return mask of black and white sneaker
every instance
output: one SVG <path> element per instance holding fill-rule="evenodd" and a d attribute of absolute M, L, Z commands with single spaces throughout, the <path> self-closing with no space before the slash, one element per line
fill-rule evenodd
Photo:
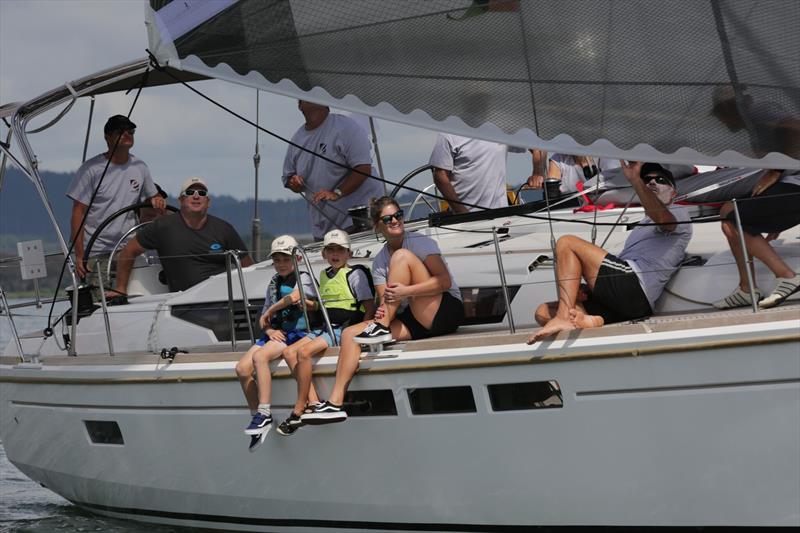
<path fill-rule="evenodd" d="M 245 428 L 244 433 L 251 436 L 265 434 L 269 431 L 272 423 L 272 417 L 258 411 L 253 417 L 250 424 Z"/>
<path fill-rule="evenodd" d="M 268 431 L 257 435 L 250 436 L 250 443 L 248 449 L 249 452 L 253 452 L 262 445 L 265 439 Z"/>
<path fill-rule="evenodd" d="M 309 413 L 305 413 L 299 418 L 303 423 L 311 425 L 320 425 L 345 421 L 347 418 L 347 413 L 343 410 L 342 406 L 338 406 L 327 401 L 326 401 L 321 404 L 319 404 Z"/>
<path fill-rule="evenodd" d="M 392 338 L 391 331 L 385 326 L 377 322 L 373 322 L 367 326 L 363 332 L 355 336 L 354 339 L 357 343 L 364 344 L 376 344 L 389 342 L 393 340 Z"/>
<path fill-rule="evenodd" d="M 289 416 L 277 426 L 277 431 L 281 436 L 290 436 L 305 424 L 301 419 L 301 417 L 297 415 L 292 411 Z"/>

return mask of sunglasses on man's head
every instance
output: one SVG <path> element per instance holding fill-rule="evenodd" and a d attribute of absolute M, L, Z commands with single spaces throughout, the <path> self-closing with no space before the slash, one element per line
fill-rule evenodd
<path fill-rule="evenodd" d="M 208 193 L 209 192 L 203 189 L 188 189 L 184 191 L 183 195 L 186 197 L 191 197 L 196 195 L 202 197 L 206 197 Z"/>
<path fill-rule="evenodd" d="M 389 215 L 381 216 L 380 219 L 386 226 L 394 219 L 398 221 L 402 221 L 404 214 L 402 208 L 394 213 Z"/>
<path fill-rule="evenodd" d="M 666 185 L 673 186 L 672 182 L 664 176 L 660 175 L 648 175 L 641 178 L 645 184 L 649 183 L 650 181 L 654 181 L 660 185 Z"/>

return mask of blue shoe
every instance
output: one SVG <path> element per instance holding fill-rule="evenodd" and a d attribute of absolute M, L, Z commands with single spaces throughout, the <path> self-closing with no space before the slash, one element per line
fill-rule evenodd
<path fill-rule="evenodd" d="M 248 449 L 249 452 L 253 452 L 262 445 L 266 437 L 267 431 L 263 433 L 258 435 L 252 435 L 250 438 L 250 443 Z"/>
<path fill-rule="evenodd" d="M 270 429 L 272 422 L 272 417 L 258 411 L 253 417 L 250 423 L 244 431 L 245 434 L 249 436 L 266 434 Z"/>

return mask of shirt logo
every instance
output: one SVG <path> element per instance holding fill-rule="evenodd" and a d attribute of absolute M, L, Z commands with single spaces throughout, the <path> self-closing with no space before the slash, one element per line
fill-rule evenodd
<path fill-rule="evenodd" d="M 218 251 L 222 249 L 222 245 L 218 243 L 214 243 L 210 245 L 210 249 L 213 251 Z"/>
<path fill-rule="evenodd" d="M 326 143 L 320 143 L 319 146 L 319 152 L 324 154 L 325 152 L 326 154 L 327 147 Z"/>
<path fill-rule="evenodd" d="M 140 187 L 140 186 L 139 182 L 135 179 L 132 178 L 128 181 L 130 181 L 131 189 L 134 191 L 138 191 Z"/>

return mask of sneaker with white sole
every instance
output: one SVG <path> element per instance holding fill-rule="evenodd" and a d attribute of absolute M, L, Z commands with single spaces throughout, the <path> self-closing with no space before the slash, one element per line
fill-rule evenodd
<path fill-rule="evenodd" d="M 245 428 L 244 433 L 251 436 L 264 434 L 269 431 L 272 423 L 272 416 L 259 412 L 257 412 L 253 417 L 249 425 Z"/>
<path fill-rule="evenodd" d="M 778 305 L 784 301 L 800 289 L 800 273 L 791 278 L 778 278 L 778 282 L 775 288 L 771 294 L 758 302 L 759 308 L 770 308 Z"/>
<path fill-rule="evenodd" d="M 362 344 L 375 344 L 393 341 L 390 329 L 383 325 L 377 322 L 373 322 L 365 328 L 363 332 L 354 337 L 355 342 Z"/>
<path fill-rule="evenodd" d="M 277 432 L 283 436 L 290 436 L 295 432 L 301 427 L 305 425 L 300 416 L 297 415 L 292 411 L 289 416 L 277 426 Z"/>
<path fill-rule="evenodd" d="M 250 443 L 248 449 L 249 452 L 253 452 L 262 445 L 266 438 L 267 432 L 259 434 L 250 436 Z"/>
<path fill-rule="evenodd" d="M 319 425 L 340 422 L 347 420 L 347 415 L 342 406 L 338 406 L 327 401 L 325 401 L 314 408 L 312 412 L 303 414 L 300 418 L 303 423 L 311 425 Z"/>
<path fill-rule="evenodd" d="M 713 302 L 713 306 L 718 309 L 728 309 L 752 305 L 751 295 L 749 291 L 744 291 L 738 286 L 735 291 L 728 296 L 720 300 Z M 761 299 L 762 295 L 759 289 L 755 289 L 754 292 L 756 300 L 757 301 Z"/>

